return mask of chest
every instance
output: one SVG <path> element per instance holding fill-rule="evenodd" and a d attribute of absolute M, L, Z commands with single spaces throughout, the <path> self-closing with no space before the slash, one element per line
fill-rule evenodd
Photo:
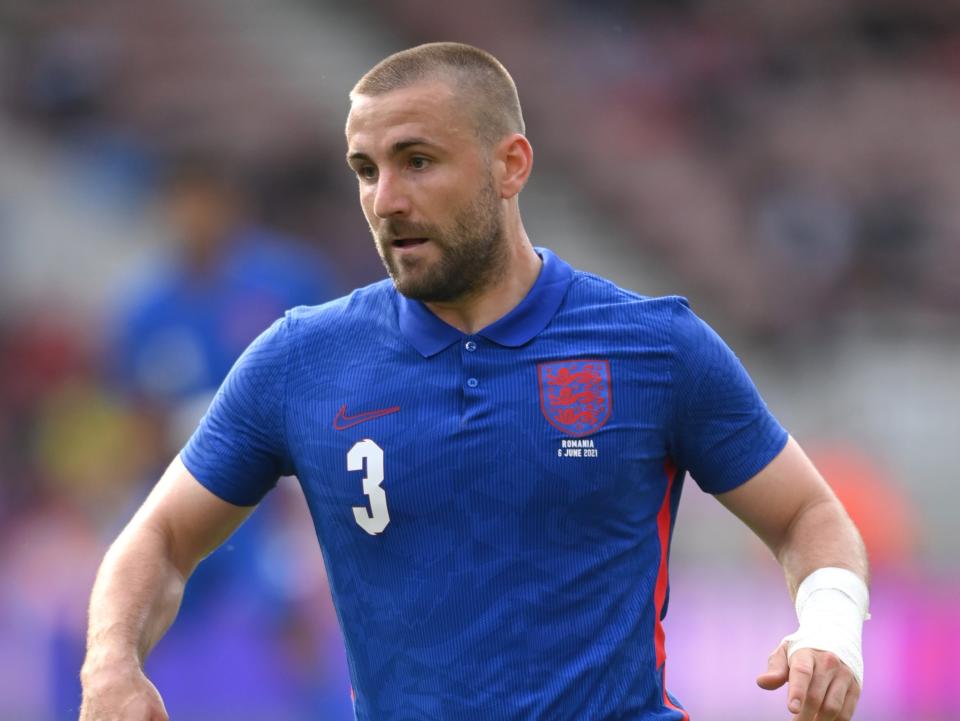
<path fill-rule="evenodd" d="M 527 533 L 547 534 L 575 544 L 609 531 L 609 524 L 644 524 L 662 503 L 670 379 L 658 356 L 608 344 L 604 346 L 542 342 L 523 349 L 505 348 L 479 337 L 469 337 L 427 359 L 406 348 L 379 349 L 342 362 L 316 364 L 317 372 L 294 379 L 288 394 L 289 449 L 325 546 L 372 539 L 385 546 L 402 539 L 405 554 L 412 551 L 421 562 L 443 552 L 444 545 L 463 537 L 521 545 Z"/>

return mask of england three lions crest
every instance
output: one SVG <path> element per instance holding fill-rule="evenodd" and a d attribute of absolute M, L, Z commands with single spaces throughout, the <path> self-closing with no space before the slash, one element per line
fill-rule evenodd
<path fill-rule="evenodd" d="M 608 360 L 562 360 L 538 364 L 538 373 L 541 411 L 547 420 L 555 427 L 569 435 L 579 437 L 593 433 L 603 426 L 610 416 L 611 406 L 610 369 Z"/>

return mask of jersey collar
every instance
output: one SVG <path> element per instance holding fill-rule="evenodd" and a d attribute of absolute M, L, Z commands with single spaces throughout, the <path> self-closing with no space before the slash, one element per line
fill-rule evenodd
<path fill-rule="evenodd" d="M 519 347 L 530 341 L 546 327 L 559 308 L 573 276 L 572 267 L 546 248 L 535 248 L 537 254 L 542 258 L 543 264 L 537 279 L 523 300 L 507 314 L 482 330 L 477 334 L 502 346 Z M 399 294 L 399 323 L 401 332 L 424 357 L 429 357 L 443 350 L 464 336 L 462 332 L 437 317 L 422 303 Z"/>

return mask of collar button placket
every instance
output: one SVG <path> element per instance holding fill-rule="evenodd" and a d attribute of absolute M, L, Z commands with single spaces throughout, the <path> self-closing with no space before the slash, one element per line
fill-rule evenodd
<path fill-rule="evenodd" d="M 468 337 L 462 343 L 461 358 L 465 380 L 465 384 L 468 389 L 476 389 L 480 386 L 479 375 L 479 360 L 477 352 L 478 348 L 478 342 L 473 338 Z"/>

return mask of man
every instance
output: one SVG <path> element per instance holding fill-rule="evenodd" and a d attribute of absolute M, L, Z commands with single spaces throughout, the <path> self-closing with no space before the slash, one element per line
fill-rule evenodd
<path fill-rule="evenodd" d="M 687 715 L 666 689 L 662 619 L 666 611 L 668 546 L 685 470 L 749 525 L 773 549 L 797 598 L 800 629 L 777 647 L 758 683 L 769 690 L 788 683 L 788 708 L 803 721 L 851 718 L 861 679 L 860 632 L 867 605 L 866 560 L 858 534 L 825 482 L 769 413 L 734 355 L 678 298 L 646 299 L 571 268 L 549 251 L 530 245 L 516 203 L 533 165 L 514 84 L 497 60 L 470 46 L 440 42 L 397 53 L 374 67 L 354 88 L 346 129 L 348 161 L 358 177 L 361 205 L 391 278 L 321 307 L 292 310 L 254 343 L 235 366 L 195 434 L 105 557 L 91 600 L 83 721 L 165 719 L 160 698 L 141 671 L 143 660 L 173 619 L 185 581 L 196 564 L 243 520 L 280 475 L 295 473 L 303 486 L 323 550 L 346 643 L 358 719 L 687 719 Z"/>
<path fill-rule="evenodd" d="M 148 279 L 141 273 L 128 281 L 115 334 L 115 376 L 126 392 L 166 411 L 193 418 L 186 432 L 191 432 L 200 413 L 190 413 L 198 402 L 202 413 L 241 351 L 285 309 L 300 304 L 320 302 L 336 296 L 324 256 L 306 250 L 303 245 L 260 226 L 241 212 L 246 198 L 236 174 L 215 158 L 195 154 L 172 162 L 160 198 L 171 241 L 150 263 Z"/>

